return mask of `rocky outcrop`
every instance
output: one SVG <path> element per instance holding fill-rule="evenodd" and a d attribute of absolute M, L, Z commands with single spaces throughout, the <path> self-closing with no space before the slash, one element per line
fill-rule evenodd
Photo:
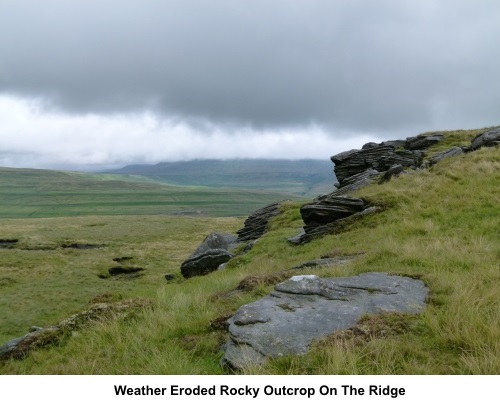
<path fill-rule="evenodd" d="M 363 210 L 366 205 L 362 199 L 345 196 L 336 196 L 326 195 L 319 198 L 311 203 L 303 205 L 300 209 L 300 212 L 303 220 L 306 226 L 316 226 L 332 222 L 339 219 L 345 218 Z"/>
<path fill-rule="evenodd" d="M 19 359 L 23 358 L 32 351 L 50 345 L 58 344 L 67 333 L 80 329 L 92 322 L 97 322 L 105 320 L 120 318 L 124 318 L 141 309 L 150 308 L 152 305 L 150 301 L 142 298 L 136 298 L 113 303 L 101 302 L 90 305 L 88 309 L 72 316 L 62 321 L 56 326 L 43 327 L 32 326 L 27 334 L 21 337 L 13 339 L 9 341 L 0 347 L 0 360 L 6 360 L 12 358 Z"/>
<path fill-rule="evenodd" d="M 496 127 L 485 132 L 477 136 L 472 140 L 471 145 L 472 150 L 476 150 L 482 147 L 489 147 L 494 146 L 500 144 L 500 127 Z"/>
<path fill-rule="evenodd" d="M 216 270 L 220 265 L 225 263 L 235 256 L 230 250 L 237 246 L 237 235 L 218 233 L 214 232 L 209 235 L 204 240 L 193 253 L 192 255 L 181 264 L 181 273 L 186 278 L 207 274 Z"/>
<path fill-rule="evenodd" d="M 301 355 L 306 353 L 314 340 L 354 326 L 364 315 L 396 312 L 414 314 L 422 312 L 425 307 L 425 301 L 428 291 L 423 282 L 412 278 L 390 275 L 383 273 L 365 273 L 358 276 L 338 278 L 319 278 L 313 275 L 295 276 L 277 285 L 272 293 L 257 301 L 243 306 L 227 321 L 230 339 L 225 346 L 225 351 L 221 363 L 236 369 L 240 369 L 253 364 L 261 364 L 268 359 L 289 355 Z"/>
<path fill-rule="evenodd" d="M 281 202 L 275 202 L 260 209 L 251 214 L 244 222 L 244 227 L 237 231 L 238 236 L 237 241 L 240 242 L 255 240 L 261 237 L 266 231 L 269 220 L 280 214 L 281 210 L 280 209 Z"/>
<path fill-rule="evenodd" d="M 443 134 L 436 134 L 428 135 L 422 134 L 417 136 L 407 138 L 405 144 L 405 149 L 412 150 L 421 150 L 426 149 L 431 146 L 443 140 L 444 136 Z"/>
<path fill-rule="evenodd" d="M 359 217 L 376 212 L 378 208 L 369 206 L 364 200 L 347 196 L 338 196 L 334 193 L 320 197 L 311 203 L 303 205 L 300 210 L 305 225 L 300 233 L 293 237 L 287 240 L 293 244 L 303 244 L 320 237 L 334 232 L 341 229 L 347 224 Z"/>
<path fill-rule="evenodd" d="M 365 171 L 357 174 L 345 179 L 342 184 L 342 188 L 338 189 L 327 195 L 332 196 L 336 196 L 347 195 L 363 187 L 372 183 L 376 179 L 380 177 L 383 174 L 374 169 L 368 169 Z"/>
<path fill-rule="evenodd" d="M 429 160 L 428 164 L 431 166 L 435 164 L 444 159 L 452 157 L 461 155 L 465 153 L 462 147 L 455 146 L 443 152 L 438 153 L 432 156 Z"/>
<path fill-rule="evenodd" d="M 343 185 L 343 181 L 349 177 L 362 172 L 368 169 L 372 169 L 378 170 L 382 158 L 387 157 L 394 152 L 394 148 L 391 146 L 377 146 L 359 150 L 352 150 L 335 155 L 330 158 L 335 165 L 335 173 L 341 188 Z"/>
<path fill-rule="evenodd" d="M 346 194 L 367 184 L 376 177 L 375 172 L 382 174 L 395 165 L 400 165 L 404 168 L 416 168 L 421 166 L 424 155 L 424 150 L 443 139 L 443 134 L 434 134 L 430 135 L 419 135 L 415 137 L 410 137 L 405 140 L 395 140 L 383 142 L 378 144 L 373 142 L 367 143 L 359 150 L 355 149 L 332 156 L 331 159 L 335 166 L 334 170 L 339 183 L 339 189 L 334 192 L 338 195 Z M 360 181 L 358 188 L 352 186 L 357 183 L 353 178 L 363 173 L 365 173 L 362 184 Z M 347 187 L 346 189 L 342 191 L 343 187 Z"/>

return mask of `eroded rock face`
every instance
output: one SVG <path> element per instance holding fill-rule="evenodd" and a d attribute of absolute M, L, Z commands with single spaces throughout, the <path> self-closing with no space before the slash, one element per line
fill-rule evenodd
<path fill-rule="evenodd" d="M 288 355 L 298 355 L 305 354 L 314 340 L 328 335 L 336 331 L 353 327 L 363 315 L 393 312 L 415 314 L 423 311 L 428 290 L 422 281 L 383 273 L 365 273 L 358 276 L 338 278 L 319 278 L 313 275 L 295 276 L 277 285 L 271 294 L 257 301 L 243 306 L 228 321 L 230 339 L 225 346 L 225 353 L 220 363 L 238 369 L 254 364 L 260 364 L 268 359 Z"/>
<path fill-rule="evenodd" d="M 455 146 L 443 152 L 438 153 L 432 156 L 429 161 L 429 165 L 433 165 L 444 159 L 446 159 L 452 157 L 461 155 L 465 153 L 463 149 L 461 147 Z"/>
<path fill-rule="evenodd" d="M 192 255 L 181 264 L 181 272 L 186 279 L 194 276 L 204 275 L 217 270 L 220 265 L 228 261 L 235 256 L 230 250 L 236 246 L 237 235 L 226 234 L 213 232 L 209 235 L 204 240 L 193 253 Z"/>
<path fill-rule="evenodd" d="M 440 134 L 426 135 L 422 134 L 414 137 L 410 137 L 406 139 L 405 148 L 409 150 L 420 150 L 425 149 L 441 141 L 444 137 L 444 135 Z"/>
<path fill-rule="evenodd" d="M 281 202 L 275 202 L 264 207 L 254 212 L 245 220 L 244 227 L 237 231 L 238 236 L 237 241 L 240 242 L 255 240 L 261 237 L 266 231 L 269 220 L 280 214 L 281 210 L 280 209 Z"/>
<path fill-rule="evenodd" d="M 334 196 L 329 195 L 321 197 L 312 203 L 303 205 L 300 210 L 303 220 L 306 225 L 319 225 L 328 223 L 347 217 L 363 210 L 366 204 L 362 199 L 345 196 Z"/>
<path fill-rule="evenodd" d="M 305 225 L 299 234 L 288 239 L 289 242 L 296 245 L 306 243 L 312 240 L 328 234 L 334 233 L 335 229 L 339 229 L 353 219 L 376 212 L 379 209 L 375 207 L 369 207 L 367 203 L 361 199 L 343 195 L 339 195 L 335 192 L 321 197 L 311 203 L 303 205 L 300 210 Z"/>
<path fill-rule="evenodd" d="M 484 146 L 494 146 L 500 144 L 500 127 L 496 127 L 477 136 L 472 140 L 471 144 L 471 148 L 474 150 Z"/>

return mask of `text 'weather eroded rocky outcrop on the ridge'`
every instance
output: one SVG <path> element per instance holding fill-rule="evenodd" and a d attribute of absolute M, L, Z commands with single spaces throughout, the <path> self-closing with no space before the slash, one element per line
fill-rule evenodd
<path fill-rule="evenodd" d="M 337 331 L 353 327 L 364 315 L 396 312 L 400 313 L 417 314 L 424 310 L 428 290 L 422 281 L 383 273 L 365 273 L 358 276 L 337 278 L 319 278 L 313 275 L 295 276 L 277 285 L 272 293 L 259 300 L 241 307 L 228 321 L 230 339 L 225 346 L 225 351 L 221 363 L 237 369 L 256 364 L 262 364 L 266 359 L 290 355 L 301 355 L 306 353 L 314 340 L 331 334 Z"/>

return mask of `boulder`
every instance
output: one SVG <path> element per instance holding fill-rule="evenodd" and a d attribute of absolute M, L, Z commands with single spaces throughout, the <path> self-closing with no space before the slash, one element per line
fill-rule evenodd
<path fill-rule="evenodd" d="M 394 176 L 398 176 L 402 173 L 404 172 L 403 166 L 399 164 L 394 164 L 396 165 L 391 166 L 384 174 L 382 181 L 388 181 Z"/>
<path fill-rule="evenodd" d="M 463 149 L 461 147 L 455 146 L 443 152 L 438 153 L 432 156 L 429 161 L 429 165 L 433 165 L 444 159 L 452 157 L 461 155 L 465 153 Z"/>
<path fill-rule="evenodd" d="M 364 315 L 396 312 L 414 314 L 424 311 L 428 290 L 422 281 L 383 273 L 365 273 L 358 276 L 337 278 L 319 278 L 313 275 L 295 276 L 277 285 L 272 293 L 257 301 L 243 306 L 227 321 L 230 339 L 226 344 L 221 364 L 237 369 L 241 369 L 252 364 L 261 364 L 269 358 L 305 354 L 314 340 L 327 336 L 337 331 L 353 327 Z"/>
<path fill-rule="evenodd" d="M 237 235 L 225 234 L 213 232 L 205 238 L 205 239 L 197 248 L 190 257 L 181 264 L 181 273 L 186 279 L 194 276 L 205 275 L 218 269 L 221 264 L 225 263 L 235 256 L 235 255 L 229 251 L 238 245 L 236 243 Z"/>
<path fill-rule="evenodd" d="M 267 226 L 270 219 L 280 214 L 281 210 L 280 208 L 281 202 L 275 202 L 260 209 L 251 214 L 244 222 L 244 227 L 236 232 L 238 233 L 237 242 L 241 242 L 255 240 L 261 237 L 267 230 Z"/>
<path fill-rule="evenodd" d="M 485 146 L 494 146 L 500 144 L 500 127 L 496 127 L 481 134 L 477 136 L 472 140 L 471 145 L 471 149 L 475 150 Z"/>

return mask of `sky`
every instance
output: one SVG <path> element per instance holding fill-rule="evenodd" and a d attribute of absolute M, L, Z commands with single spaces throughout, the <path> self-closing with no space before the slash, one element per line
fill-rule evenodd
<path fill-rule="evenodd" d="M 213 158 L 307 158 L 328 159 L 331 155 L 372 142 L 403 138 L 434 130 L 479 128 L 500 125 L 500 3 L 496 0 L 61 0 L 0 0 L 0 166 L 90 170 L 138 163 Z"/>

